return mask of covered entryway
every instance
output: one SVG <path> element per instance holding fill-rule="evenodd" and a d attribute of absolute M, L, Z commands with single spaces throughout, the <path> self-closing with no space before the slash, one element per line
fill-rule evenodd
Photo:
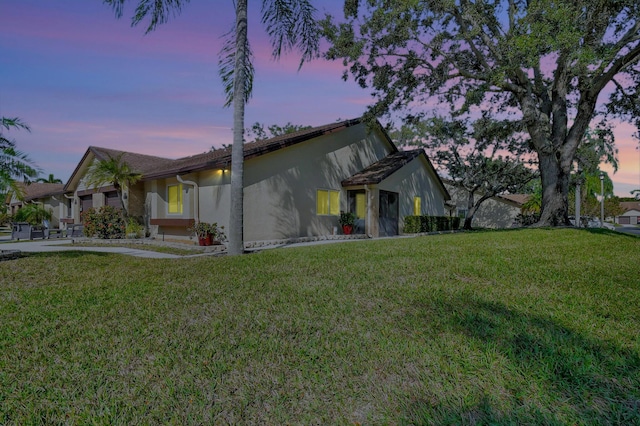
<path fill-rule="evenodd" d="M 348 211 L 356 215 L 356 219 L 354 225 L 353 234 L 365 234 L 367 202 L 366 204 L 366 192 L 363 188 L 362 190 L 348 190 Z"/>
<path fill-rule="evenodd" d="M 399 234 L 398 230 L 399 220 L 399 197 L 398 193 L 381 190 L 379 194 L 379 230 L 380 236 L 394 236 Z"/>

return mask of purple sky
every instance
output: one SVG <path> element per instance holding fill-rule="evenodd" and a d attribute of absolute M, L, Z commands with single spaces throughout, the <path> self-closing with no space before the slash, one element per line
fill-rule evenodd
<path fill-rule="evenodd" d="M 144 35 L 144 26 L 130 28 L 131 7 L 122 19 L 116 20 L 111 9 L 98 0 L 24 0 L 9 2 L 5 0 L 0 12 L 0 115 L 21 118 L 31 126 L 32 133 L 11 131 L 8 136 L 16 140 L 18 149 L 29 154 L 43 170 L 45 176 L 51 172 L 66 182 L 89 145 L 94 145 L 172 158 L 190 155 L 206 151 L 211 147 L 231 143 L 232 109 L 223 108 L 224 95 L 217 69 L 218 54 L 222 44 L 221 36 L 228 31 L 233 20 L 232 1 L 194 1 L 187 4 L 181 14 L 148 35 Z M 371 101 L 369 91 L 359 88 L 353 81 L 345 82 L 341 79 L 343 68 L 340 62 L 313 61 L 298 71 L 298 56 L 292 52 L 277 62 L 271 59 L 271 50 L 259 18 L 259 2 L 250 2 L 249 35 L 255 57 L 256 76 L 253 96 L 246 109 L 246 127 L 253 123 L 321 125 L 337 120 L 360 116 Z M 630 189 L 640 188 L 640 156 L 631 126 L 622 124 L 615 129 L 622 167 L 613 177 L 617 195 L 628 196 Z M 343 0 L 327 0 L 316 3 L 321 18 L 325 12 L 340 13 Z"/>

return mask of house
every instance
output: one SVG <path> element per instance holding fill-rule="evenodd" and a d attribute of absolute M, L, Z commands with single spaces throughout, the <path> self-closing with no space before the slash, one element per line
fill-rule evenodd
<path fill-rule="evenodd" d="M 517 218 L 522 212 L 522 206 L 526 203 L 530 196 L 525 194 L 502 194 L 490 198 L 484 201 L 480 206 L 474 215 L 472 225 L 479 228 L 507 228 L 518 226 Z M 459 186 L 455 185 L 453 181 L 445 180 L 445 186 L 451 195 L 452 200 L 456 207 L 456 214 L 463 220 L 465 219 L 468 211 L 468 199 L 469 195 L 468 191 Z M 480 198 L 482 194 L 476 193 L 475 200 Z"/>
<path fill-rule="evenodd" d="M 616 223 L 623 225 L 631 225 L 640 224 L 640 201 L 630 201 L 626 202 L 620 202 L 620 205 L 622 208 L 626 212 L 616 218 Z"/>
<path fill-rule="evenodd" d="M 70 200 L 66 198 L 64 193 L 63 184 L 33 182 L 28 184 L 22 183 L 18 183 L 24 195 L 20 200 L 13 191 L 7 195 L 6 203 L 8 206 L 8 211 L 11 215 L 15 215 L 19 209 L 28 204 L 39 204 L 46 210 L 52 213 L 52 217 L 50 223 L 51 228 L 56 229 L 65 229 L 68 216 Z"/>
<path fill-rule="evenodd" d="M 244 144 L 244 241 L 256 241 L 332 235 L 338 233 L 338 218 L 341 211 L 351 211 L 358 216 L 356 231 L 373 237 L 400 234 L 404 217 L 413 214 L 445 216 L 449 194 L 423 150 L 399 151 L 379 124 L 371 128 L 359 119 L 338 122 L 268 139 Z M 143 179 L 124 194 L 131 215 L 143 218 L 152 236 L 187 238 L 190 234 L 187 228 L 195 221 L 214 222 L 228 229 L 230 210 L 230 178 L 231 148 L 216 150 L 175 160 L 94 147 L 89 147 L 64 189 L 73 193 L 74 204 L 80 207 L 72 212 L 77 222 L 83 209 L 114 203 L 114 187 L 94 189 L 86 186 L 86 173 L 93 161 L 120 155 L 133 169 L 143 175 Z"/>

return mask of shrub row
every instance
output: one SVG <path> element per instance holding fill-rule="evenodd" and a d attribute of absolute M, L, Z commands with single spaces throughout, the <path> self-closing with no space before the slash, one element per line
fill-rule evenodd
<path fill-rule="evenodd" d="M 438 216 L 406 216 L 404 219 L 404 228 L 403 232 L 406 234 L 416 233 L 433 232 L 452 230 L 457 230 L 460 226 L 460 217 Z"/>

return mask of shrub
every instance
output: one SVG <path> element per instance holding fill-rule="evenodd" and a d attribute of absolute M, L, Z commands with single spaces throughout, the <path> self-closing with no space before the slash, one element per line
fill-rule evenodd
<path fill-rule="evenodd" d="M 144 227 L 137 218 L 130 217 L 126 225 L 125 233 L 128 238 L 142 238 L 144 235 Z"/>
<path fill-rule="evenodd" d="M 117 209 L 111 206 L 104 206 L 99 208 L 91 208 L 82 214 L 82 220 L 84 227 L 84 234 L 89 237 L 95 237 L 105 239 L 117 239 L 125 237 L 126 225 L 120 209 Z"/>
<path fill-rule="evenodd" d="M 460 217 L 438 216 L 406 216 L 404 219 L 404 228 L 403 232 L 407 234 L 414 233 L 419 233 L 436 232 L 450 230 L 455 230 L 459 229 L 460 223 Z"/>
<path fill-rule="evenodd" d="M 404 228 L 403 232 L 406 234 L 419 233 L 421 228 L 421 216 L 406 216 L 404 219 Z"/>

